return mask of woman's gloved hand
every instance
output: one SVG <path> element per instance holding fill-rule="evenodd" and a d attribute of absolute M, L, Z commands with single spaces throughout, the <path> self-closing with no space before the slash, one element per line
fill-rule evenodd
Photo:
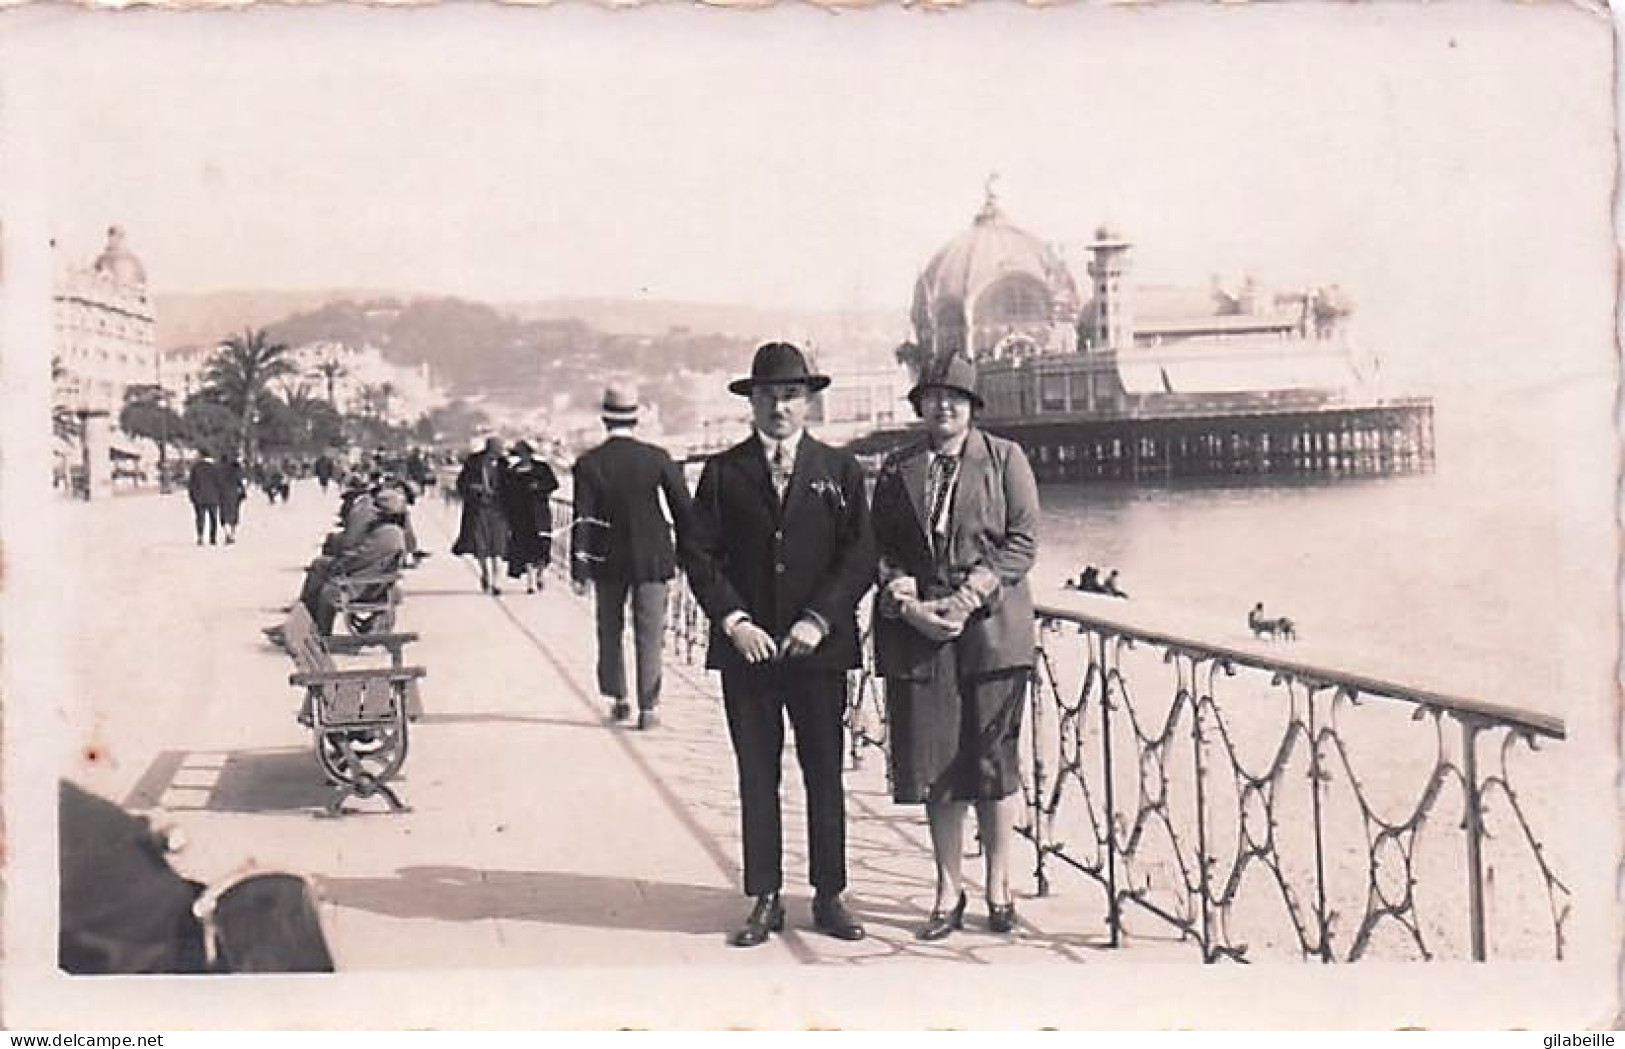
<path fill-rule="evenodd" d="M 899 616 L 919 633 L 931 641 L 940 643 L 957 637 L 962 630 L 963 620 L 956 622 L 944 615 L 939 601 L 922 602 L 906 598 L 900 605 Z"/>

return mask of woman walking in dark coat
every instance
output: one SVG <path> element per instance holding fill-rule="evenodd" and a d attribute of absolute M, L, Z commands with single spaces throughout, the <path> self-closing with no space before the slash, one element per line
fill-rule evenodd
<path fill-rule="evenodd" d="M 235 533 L 240 520 L 241 505 L 246 498 L 247 490 L 243 468 L 234 456 L 227 456 L 220 469 L 221 483 L 220 519 L 225 534 L 225 543 L 235 544 Z"/>
<path fill-rule="evenodd" d="M 506 473 L 502 490 L 502 505 L 509 531 L 507 553 L 509 578 L 526 578 L 526 593 L 536 593 L 544 588 L 543 572 L 550 562 L 552 537 L 551 495 L 560 486 L 547 460 L 534 458 L 534 448 L 522 439 L 511 450 L 515 459 Z"/>
<path fill-rule="evenodd" d="M 479 562 L 482 590 L 497 596 L 501 592 L 496 583 L 497 561 L 505 556 L 508 539 L 508 528 L 502 510 L 501 495 L 507 467 L 499 440 L 494 437 L 487 439 L 483 451 L 468 456 L 455 484 L 462 501 L 461 529 L 452 549 L 454 555 L 472 554 Z"/>
<path fill-rule="evenodd" d="M 1017 746 L 1035 645 L 1033 602 L 1026 577 L 1035 559 L 1039 503 L 1035 478 L 1020 446 L 972 427 L 973 409 L 981 407 L 972 364 L 956 357 L 924 376 L 908 395 L 923 423 L 926 440 L 892 455 L 882 467 L 873 498 L 873 525 L 880 559 L 875 634 L 878 669 L 886 681 L 894 799 L 926 806 L 936 870 L 935 906 L 917 936 L 936 941 L 962 926 L 967 901 L 962 882 L 963 829 L 967 808 L 974 803 L 985 859 L 989 928 L 1002 933 L 1014 929 L 1015 909 L 1008 874 L 1021 787 Z"/>

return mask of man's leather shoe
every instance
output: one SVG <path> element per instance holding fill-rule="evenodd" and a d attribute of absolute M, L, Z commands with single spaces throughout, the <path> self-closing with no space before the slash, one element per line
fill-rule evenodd
<path fill-rule="evenodd" d="M 638 717 L 637 726 L 640 731 L 647 731 L 655 729 L 659 726 L 660 720 L 658 713 L 653 710 L 646 710 L 640 712 Z"/>
<path fill-rule="evenodd" d="M 624 700 L 615 700 L 611 709 L 611 716 L 614 721 L 623 721 L 629 718 L 631 714 L 631 706 Z"/>
<path fill-rule="evenodd" d="M 744 925 L 731 936 L 730 943 L 737 947 L 751 947 L 759 945 L 766 941 L 770 932 L 779 932 L 783 930 L 785 916 L 779 893 L 770 893 L 756 897 L 756 902 Z"/>
<path fill-rule="evenodd" d="M 813 907 L 814 924 L 817 928 L 839 939 L 851 941 L 864 939 L 865 931 L 861 923 L 848 911 L 839 893 L 827 895 L 815 895 Z"/>

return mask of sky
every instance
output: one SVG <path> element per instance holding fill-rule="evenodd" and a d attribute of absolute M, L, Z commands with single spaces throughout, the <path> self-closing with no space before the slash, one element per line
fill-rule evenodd
<path fill-rule="evenodd" d="M 1254 273 L 1269 287 L 1340 283 L 1355 299 L 1362 331 L 1404 370 L 1473 370 L 1492 352 L 1516 356 L 1532 377 L 1598 367 L 1598 358 L 1551 348 L 1600 345 L 1612 331 L 1612 74 L 1607 20 L 1563 4 L 1168 6 L 1124 9 L 984 3 L 953 12 L 596 8 L 269 9 L 221 13 L 12 11 L 0 14 L 0 128 L 44 173 L 33 188 L 66 255 L 93 257 L 109 224 L 124 225 L 158 292 L 238 288 L 391 288 L 504 300 L 613 295 L 819 309 L 906 309 L 914 279 L 933 251 L 971 223 L 992 172 L 1005 215 L 1079 261 L 1095 227 L 1107 221 L 1133 241 L 1139 280 L 1205 286 L 1213 274 Z"/>

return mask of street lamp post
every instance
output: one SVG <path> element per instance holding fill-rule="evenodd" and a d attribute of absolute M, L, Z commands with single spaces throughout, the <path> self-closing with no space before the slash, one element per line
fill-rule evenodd
<path fill-rule="evenodd" d="M 162 375 L 162 350 L 154 346 L 155 400 L 160 416 L 160 428 L 158 470 L 158 486 L 160 495 L 170 494 L 170 480 L 167 468 L 167 447 L 170 438 L 169 425 L 168 393 L 163 384 Z"/>

